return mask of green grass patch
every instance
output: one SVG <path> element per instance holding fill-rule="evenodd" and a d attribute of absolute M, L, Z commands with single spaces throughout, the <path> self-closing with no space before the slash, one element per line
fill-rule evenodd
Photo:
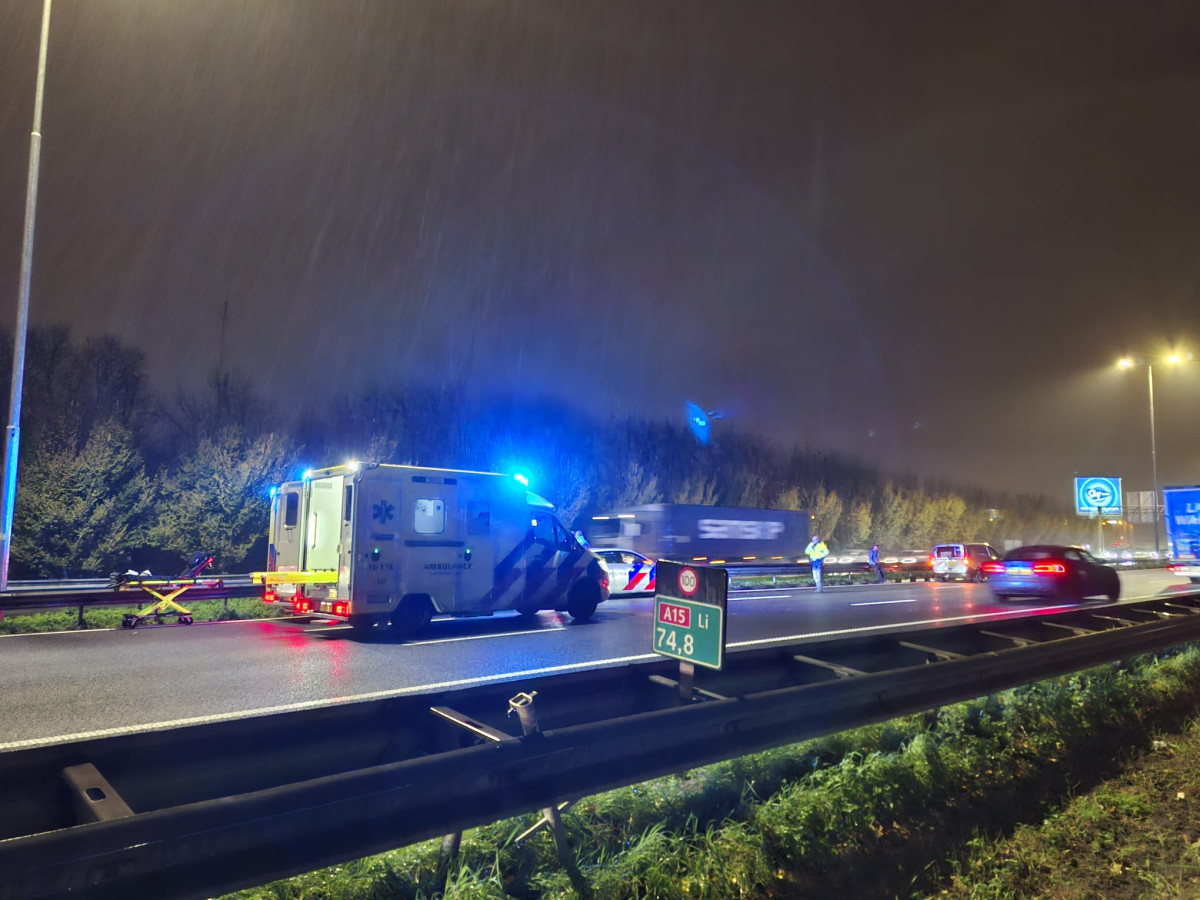
<path fill-rule="evenodd" d="M 742 588 L 777 588 L 812 587 L 815 583 L 810 575 L 789 574 L 783 575 L 764 575 L 742 576 L 731 574 L 731 587 Z M 876 583 L 874 575 L 866 572 L 838 573 L 824 572 L 822 582 L 826 585 L 863 585 Z M 899 583 L 922 578 L 928 579 L 929 576 L 915 576 L 907 574 L 901 575 L 892 573 L 884 575 L 889 583 Z"/>
<path fill-rule="evenodd" d="M 1194 724 L 1168 740 L 1156 740 L 1135 764 L 1083 796 L 1077 796 L 1039 822 L 1021 825 L 1009 836 L 979 835 L 968 843 L 965 853 L 954 863 L 951 878 L 934 896 L 964 900 L 1005 900 L 1023 897 L 1082 898 L 1193 898 L 1200 895 L 1200 727 Z"/>
<path fill-rule="evenodd" d="M 227 601 L 213 600 L 186 602 L 186 593 L 180 600 L 181 604 L 191 612 L 196 622 L 270 618 L 291 615 L 291 605 L 268 604 L 257 598 L 235 598 Z M 18 615 L 7 613 L 0 622 L 0 634 L 17 634 L 76 630 L 80 629 L 78 607 L 63 607 L 52 611 Z M 134 594 L 139 602 L 128 606 L 95 606 L 83 608 L 83 629 L 102 629 L 121 628 L 124 614 L 137 612 L 148 607 L 154 598 Z M 174 624 L 174 616 L 165 621 Z M 138 627 L 155 627 L 152 623 Z"/>
<path fill-rule="evenodd" d="M 954 876 L 956 862 L 983 835 L 1005 834 L 1021 823 L 1039 821 L 1072 794 L 1111 775 L 1129 755 L 1148 746 L 1155 731 L 1178 724 L 1200 706 L 1200 652 L 1190 649 L 1078 673 L 949 707 L 729 761 L 585 799 L 563 818 L 586 880 L 596 898 L 905 897 L 932 890 Z M 468 831 L 445 897 L 572 898 L 580 894 L 556 861 L 551 837 L 543 832 L 518 847 L 512 839 L 538 817 L 534 814 Z M 437 895 L 438 842 L 428 842 L 233 895 L 241 900 L 371 897 L 423 898 Z M 1135 800 L 1108 803 L 1136 813 Z"/>

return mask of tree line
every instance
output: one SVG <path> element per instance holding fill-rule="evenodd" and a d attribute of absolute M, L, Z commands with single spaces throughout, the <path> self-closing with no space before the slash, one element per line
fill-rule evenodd
<path fill-rule="evenodd" d="M 682 423 L 625 418 L 600 421 L 552 401 L 524 402 L 469 393 L 460 383 L 378 386 L 311 408 L 300 417 L 285 418 L 243 378 L 222 371 L 211 374 L 204 388 L 163 397 L 150 389 L 142 353 L 112 337 L 74 339 L 65 326 L 33 328 L 28 335 L 18 487 L 10 569 L 12 578 L 74 577 L 149 568 L 157 574 L 176 574 L 197 551 L 216 555 L 218 571 L 235 574 L 265 566 L 270 487 L 312 468 L 354 459 L 456 468 L 525 471 L 533 489 L 557 504 L 563 521 L 585 529 L 591 515 L 626 506 L 657 502 L 784 508 L 810 511 L 820 532 L 836 548 L 862 547 L 876 541 L 887 550 L 926 549 L 939 540 L 1071 542 L 1087 532 L 1067 505 L 1042 496 L 999 494 L 963 487 L 922 485 L 916 478 L 889 476 L 852 459 L 805 447 L 784 453 L 749 435 L 722 430 L 707 444 L 700 444 Z M 11 356 L 0 361 L 5 380 L 11 370 Z"/>

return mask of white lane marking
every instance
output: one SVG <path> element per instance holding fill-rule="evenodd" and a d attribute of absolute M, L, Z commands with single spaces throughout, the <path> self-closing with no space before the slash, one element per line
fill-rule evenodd
<path fill-rule="evenodd" d="M 759 646 L 776 643 L 815 638 L 841 636 L 904 628 L 912 626 L 937 625 L 962 621 L 1015 618 L 1032 613 L 1081 608 L 1075 604 L 1065 604 L 1056 606 L 1032 607 L 998 613 L 983 612 L 974 614 L 943 618 L 912 621 L 894 622 L 885 624 L 807 633 L 728 643 L 726 648 Z"/>
<path fill-rule="evenodd" d="M 850 603 L 849 606 L 854 607 L 859 607 L 885 605 L 893 604 L 912 603 L 917 602 L 915 598 L 906 598 L 908 599 L 887 600 L 877 601 L 855 602 Z"/>
<path fill-rule="evenodd" d="M 559 665 L 526 670 L 495 676 L 475 677 L 319 700 L 301 702 L 207 716 L 201 716 L 56 736 L 0 743 L 0 752 L 18 749 L 25 749 L 53 743 L 95 739 L 112 736 L 164 730 L 194 725 L 237 720 L 262 715 L 297 711 L 378 699 L 387 699 L 429 691 L 438 691 L 480 684 L 497 683 L 523 678 L 605 667 L 662 658 L 652 653 L 631 656 Z"/>
<path fill-rule="evenodd" d="M 81 630 L 77 629 L 60 631 L 42 632 L 29 632 L 4 634 L 0 635 L 0 639 L 7 638 L 58 635 L 100 633 L 108 633 L 117 629 L 93 629 Z"/>
<path fill-rule="evenodd" d="M 201 626 L 251 624 L 266 622 L 294 622 L 296 617 L 288 616 L 273 616 L 259 618 L 198 622 L 191 626 L 168 625 L 164 626 L 156 625 L 142 627 L 141 634 L 164 628 L 173 628 Z M 122 631 L 136 631 L 136 629 L 126 629 L 119 626 L 108 628 L 92 628 L 45 632 L 28 632 L 4 634 L 0 634 L 0 638 L 29 637 L 37 637 L 55 635 L 90 635 L 109 634 Z"/>
<path fill-rule="evenodd" d="M 748 600 L 764 599 L 788 599 L 792 597 L 792 594 L 771 594 L 767 595 L 743 596 L 738 599 Z"/>

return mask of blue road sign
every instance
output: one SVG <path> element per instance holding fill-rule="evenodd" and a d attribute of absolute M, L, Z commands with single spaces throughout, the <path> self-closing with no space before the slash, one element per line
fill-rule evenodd
<path fill-rule="evenodd" d="M 1122 491 L 1120 478 L 1104 477 L 1075 477 L 1075 488 L 1076 509 L 1078 514 L 1091 516 L 1100 515 L 1120 515 L 1122 511 Z"/>

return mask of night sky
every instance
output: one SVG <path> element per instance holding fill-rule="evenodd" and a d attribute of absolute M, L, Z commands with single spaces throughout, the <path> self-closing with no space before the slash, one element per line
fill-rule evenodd
<path fill-rule="evenodd" d="M 887 469 L 1068 498 L 1073 473 L 1124 475 L 1127 489 L 1149 489 L 1150 461 L 1145 369 L 1119 373 L 1112 364 L 1123 351 L 1197 351 L 1190 369 L 1155 368 L 1160 483 L 1200 481 L 1200 2 L 875 2 L 431 0 L 54 0 L 31 321 L 68 323 L 78 336 L 110 332 L 145 350 L 156 388 L 198 384 L 222 359 L 292 411 L 368 384 L 461 383 L 474 392 L 560 399 L 597 415 L 682 419 L 686 399 L 726 414 L 714 425 L 853 454 Z M 14 324 L 40 1 L 0 0 L 0 316 Z"/>

